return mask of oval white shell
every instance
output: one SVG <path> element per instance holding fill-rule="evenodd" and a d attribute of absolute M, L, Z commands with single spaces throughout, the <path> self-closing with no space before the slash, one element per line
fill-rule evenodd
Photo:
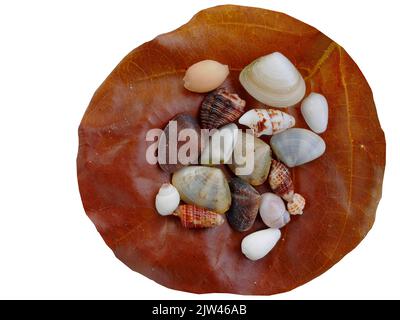
<path fill-rule="evenodd" d="M 252 96 L 259 101 L 273 107 L 285 107 L 292 106 L 301 101 L 305 94 L 305 82 L 301 75 L 294 65 L 282 53 L 275 52 L 259 58 L 244 68 L 240 74 L 239 79 L 242 85 L 247 91 Z"/>
<path fill-rule="evenodd" d="M 261 197 L 261 203 L 259 211 L 261 218 L 265 224 L 269 227 L 274 228 L 280 228 L 287 224 L 290 220 L 290 216 L 286 209 L 285 204 L 282 199 L 278 196 L 272 193 L 264 193 Z"/>
<path fill-rule="evenodd" d="M 214 165 L 228 162 L 230 159 L 237 142 L 238 136 L 238 128 L 236 124 L 232 123 L 217 130 L 212 134 L 203 151 L 200 158 L 200 163 L 207 165 Z"/>
<path fill-rule="evenodd" d="M 299 128 L 292 128 L 271 137 L 270 144 L 277 157 L 289 167 L 294 167 L 311 161 L 321 156 L 325 152 L 326 146 L 324 140 L 319 136 L 310 130 Z"/>
<path fill-rule="evenodd" d="M 325 131 L 327 127 L 328 121 L 328 103 L 326 99 L 323 95 L 316 93 L 310 93 L 303 101 L 301 105 L 301 112 L 306 122 L 311 129 L 312 130 L 317 133 L 321 133 Z"/>
<path fill-rule="evenodd" d="M 295 118 L 287 113 L 278 110 L 270 109 L 253 109 L 248 111 L 239 119 L 239 123 L 248 127 L 253 131 L 254 135 L 258 137 L 262 135 L 273 135 L 283 131 L 294 126 L 295 124 Z"/>
<path fill-rule="evenodd" d="M 188 90 L 194 92 L 202 93 L 211 91 L 215 89 L 223 83 L 229 73 L 229 67 L 218 62 L 213 60 L 203 60 L 194 64 L 188 68 L 183 79 L 184 83 L 184 87 Z"/>
<path fill-rule="evenodd" d="M 242 240 L 241 245 L 241 249 L 243 254 L 249 259 L 255 261 L 260 259 L 267 255 L 273 248 L 281 237 L 281 233 L 279 229 L 275 229 L 271 228 L 272 229 L 267 229 L 258 231 L 248 235 Z"/>
<path fill-rule="evenodd" d="M 176 188 L 172 185 L 168 183 L 164 183 L 160 188 L 158 193 L 156 196 L 155 205 L 157 210 L 159 214 L 164 216 L 172 214 L 178 206 L 180 201 L 180 197 L 178 192 Z"/>

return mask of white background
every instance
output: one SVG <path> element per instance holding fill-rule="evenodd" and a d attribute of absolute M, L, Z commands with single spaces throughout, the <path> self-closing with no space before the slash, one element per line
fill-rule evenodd
<path fill-rule="evenodd" d="M 208 299 L 237 299 L 243 296 L 216 294 L 199 296 L 167 289 L 132 271 L 115 258 L 84 213 L 77 186 L 75 161 L 78 147 L 77 128 L 92 94 L 114 67 L 130 50 L 162 33 L 173 30 L 186 22 L 200 9 L 224 3 L 223 1 L 192 0 L 178 1 L 93 1 L 17 1 L 1 1 L 0 8 L 0 135 L 1 147 L 0 170 L 0 298 L 53 298 Z M 381 123 L 387 138 L 387 162 L 383 198 L 380 204 L 375 225 L 363 242 L 328 272 L 309 283 L 290 292 L 262 299 L 357 298 L 399 298 L 400 242 L 399 182 L 400 174 L 400 103 L 399 8 L 398 1 L 265 1 L 229 1 L 236 4 L 244 4 L 282 11 L 314 26 L 343 46 L 358 64 L 372 87 Z"/>

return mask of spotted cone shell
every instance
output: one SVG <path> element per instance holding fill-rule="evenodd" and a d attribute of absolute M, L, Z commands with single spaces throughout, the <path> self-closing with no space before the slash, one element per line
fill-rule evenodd
<path fill-rule="evenodd" d="M 221 215 L 209 210 L 192 205 L 180 205 L 173 214 L 179 217 L 183 226 L 186 228 L 192 228 L 197 229 L 202 228 L 206 228 L 218 226 L 224 223 L 224 219 Z"/>
<path fill-rule="evenodd" d="M 287 207 L 289 213 L 293 215 L 299 215 L 303 214 L 303 210 L 305 206 L 306 202 L 304 197 L 297 193 L 296 192 L 293 196 L 293 197 L 292 201 L 288 202 Z"/>
<path fill-rule="evenodd" d="M 244 109 L 246 102 L 240 98 L 237 94 L 232 93 L 228 91 L 224 88 L 220 88 L 208 94 L 203 101 L 200 110 L 200 119 L 201 127 L 207 129 L 218 128 L 229 123 L 233 123 L 244 113 Z"/>
<path fill-rule="evenodd" d="M 290 172 L 288 168 L 282 163 L 276 160 L 272 160 L 270 172 L 268 179 L 271 188 L 273 192 L 281 197 L 288 202 L 292 201 L 294 192 L 294 187 Z"/>

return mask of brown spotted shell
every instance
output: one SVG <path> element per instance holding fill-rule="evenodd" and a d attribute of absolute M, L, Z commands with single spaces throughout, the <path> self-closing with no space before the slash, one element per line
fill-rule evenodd
<path fill-rule="evenodd" d="M 292 200 L 294 192 L 294 187 L 290 172 L 288 168 L 282 163 L 273 159 L 271 165 L 270 173 L 268 179 L 270 186 L 274 193 L 278 195 L 288 202 Z"/>
<path fill-rule="evenodd" d="M 297 193 L 296 192 L 293 196 L 292 201 L 288 202 L 287 207 L 289 213 L 293 215 L 299 215 L 303 214 L 303 210 L 305 206 L 306 202 L 304 197 Z"/>
<path fill-rule="evenodd" d="M 237 177 L 233 177 L 229 183 L 230 191 L 231 189 L 232 202 L 231 206 L 227 214 L 227 219 L 232 228 L 236 230 L 241 232 L 249 230 L 253 225 L 259 210 L 261 198 L 260 194 L 249 184 L 243 180 Z"/>
<path fill-rule="evenodd" d="M 182 225 L 186 228 L 192 228 L 196 229 L 201 228 L 206 228 L 218 226 L 224 223 L 224 219 L 223 219 L 222 215 L 216 213 L 212 211 L 192 205 L 181 205 L 175 210 L 174 215 L 178 216 L 181 220 Z"/>
<path fill-rule="evenodd" d="M 246 102 L 240 98 L 237 94 L 229 92 L 226 88 L 219 88 L 208 94 L 203 101 L 201 105 L 200 112 L 200 119 L 201 127 L 207 129 L 218 128 L 229 123 L 235 122 L 244 112 Z"/>

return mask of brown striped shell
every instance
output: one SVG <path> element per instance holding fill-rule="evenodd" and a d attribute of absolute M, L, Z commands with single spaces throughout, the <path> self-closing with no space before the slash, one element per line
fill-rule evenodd
<path fill-rule="evenodd" d="M 224 88 L 219 88 L 208 94 L 203 101 L 200 110 L 200 121 L 201 127 L 207 129 L 218 128 L 229 123 L 235 122 L 244 112 L 246 102 L 240 98 L 237 94 L 232 93 L 228 91 Z"/>
<path fill-rule="evenodd" d="M 296 192 L 293 196 L 293 197 L 292 201 L 288 202 L 287 207 L 289 213 L 293 215 L 299 215 L 303 214 L 303 210 L 306 202 L 304 197 L 297 193 Z"/>
<path fill-rule="evenodd" d="M 186 228 L 192 228 L 196 229 L 201 228 L 206 228 L 218 226 L 224 223 L 224 219 L 223 219 L 222 215 L 216 213 L 212 211 L 192 205 L 181 205 L 175 210 L 174 215 L 180 217 L 182 225 Z"/>
<path fill-rule="evenodd" d="M 273 159 L 272 162 L 270 172 L 268 179 L 271 188 L 273 192 L 281 197 L 288 202 L 292 201 L 294 192 L 294 187 L 290 172 L 288 168 L 282 163 Z"/>
<path fill-rule="evenodd" d="M 253 225 L 259 210 L 261 198 L 260 194 L 249 184 L 238 177 L 233 177 L 229 183 L 232 199 L 232 203 L 230 208 L 227 214 L 227 219 L 232 228 L 236 230 L 241 232 L 249 230 Z"/>

